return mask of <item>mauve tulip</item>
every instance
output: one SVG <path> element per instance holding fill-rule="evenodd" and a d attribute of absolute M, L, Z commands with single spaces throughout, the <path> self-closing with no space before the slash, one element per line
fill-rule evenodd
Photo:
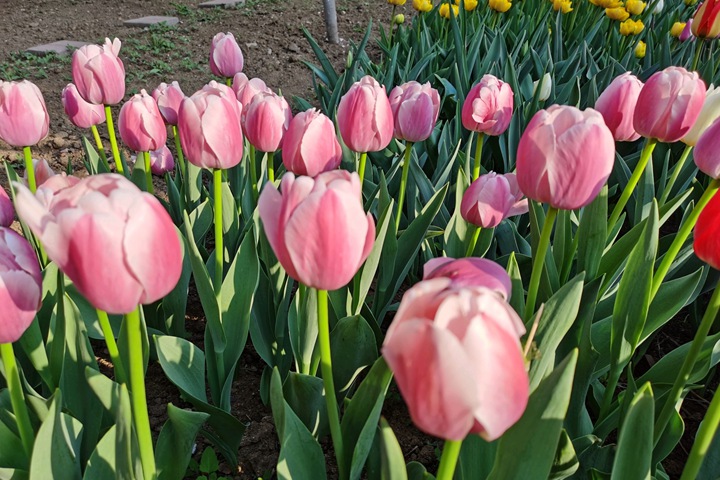
<path fill-rule="evenodd" d="M 680 140 L 685 144 L 691 146 L 695 146 L 705 130 L 720 116 L 720 88 L 715 88 L 712 84 L 707 91 L 704 102 L 698 117 L 690 131 Z"/>
<path fill-rule="evenodd" d="M 512 289 L 512 283 L 510 277 L 502 266 L 488 259 L 474 257 L 455 259 L 444 257 L 438 257 L 427 261 L 423 268 L 423 280 L 445 277 L 451 279 L 453 287 L 484 287 L 494 291 L 502 296 L 506 300 L 510 298 Z"/>
<path fill-rule="evenodd" d="M 244 118 L 244 132 L 249 142 L 258 150 L 264 152 L 273 152 L 279 149 L 284 135 L 287 130 L 292 119 L 292 112 L 290 106 L 284 98 L 273 93 L 261 93 L 256 95 L 246 108 Z"/>
<path fill-rule="evenodd" d="M 523 195 L 517 185 L 516 175 L 512 173 L 500 175 L 493 172 L 479 176 L 464 193 L 461 205 L 461 216 L 468 222 L 476 226 L 484 228 L 494 228 L 507 217 L 525 213 L 529 210 L 527 199 L 523 199 Z"/>
<path fill-rule="evenodd" d="M 357 272 L 371 251 L 375 238 L 375 224 L 371 215 L 365 213 L 360 198 L 361 188 L 358 175 L 340 169 L 319 174 L 315 179 L 305 176 L 296 177 L 291 173 L 286 173 L 282 178 L 281 186 L 282 194 L 269 182 L 263 189 L 257 205 L 267 238 L 276 256 L 288 275 L 310 287 L 323 290 L 335 290 L 347 284 Z"/>
<path fill-rule="evenodd" d="M 213 169 L 218 168 L 225 169 L 230 168 L 240 163 L 243 153 L 243 137 L 240 124 L 241 106 L 237 100 L 233 91 L 227 87 L 216 82 L 211 82 L 201 90 L 181 102 L 178 117 L 178 129 L 183 151 L 190 162 L 198 167 Z"/>
<path fill-rule="evenodd" d="M 686 23 L 684 28 L 678 38 L 682 42 L 684 42 L 690 39 L 694 39 L 694 36 L 692 32 L 692 26 L 693 20 L 689 19 Z"/>
<path fill-rule="evenodd" d="M 522 321 L 509 305 L 494 291 L 481 287 L 455 288 L 449 278 L 438 278 L 420 282 L 405 293 L 393 322 L 387 332 L 382 349 L 382 354 L 391 370 L 414 423 L 426 433 L 448 440 L 462 440 L 470 433 L 478 434 L 488 441 L 497 439 L 522 416 L 528 401 L 529 383 L 519 337 L 525 333 Z"/>
<path fill-rule="evenodd" d="M 27 240 L 9 228 L 1 227 L 0 232 L 0 344 L 16 342 L 31 324 L 41 304 L 42 296 L 42 278 L 39 264 L 35 253 Z"/>
<path fill-rule="evenodd" d="M 298 175 L 305 175 L 314 177 L 323 172 L 337 169 L 341 163 L 342 155 L 342 149 L 337 139 L 333 122 L 326 116 L 315 109 L 299 113 L 292 119 L 282 142 L 282 161 L 288 171 Z"/>
<path fill-rule="evenodd" d="M 157 150 L 167 142 L 167 130 L 162 116 L 154 99 L 143 89 L 140 94 L 136 94 L 122 106 L 118 119 L 118 127 L 120 135 L 126 145 L 135 151 L 142 152 Z"/>
<path fill-rule="evenodd" d="M 131 312 L 141 303 L 152 303 L 167 295 L 177 284 L 182 268 L 182 252 L 179 237 L 170 217 L 157 199 L 150 194 L 141 191 L 125 177 L 115 174 L 101 174 L 88 177 L 64 188 L 54 189 L 55 185 L 39 187 L 36 197 L 23 185 L 16 183 L 18 215 L 41 241 L 48 256 L 72 282 L 93 306 L 112 314 L 123 314 Z"/>
<path fill-rule="evenodd" d="M 160 176 L 173 171 L 175 166 L 173 155 L 167 146 L 163 145 L 160 149 L 150 152 L 150 156 L 151 170 L 152 174 Z"/>
<path fill-rule="evenodd" d="M 694 228 L 694 238 L 693 245 L 695 253 L 701 260 L 707 263 L 716 270 L 720 269 L 720 196 L 717 192 L 701 212 Z"/>
<path fill-rule="evenodd" d="M 394 121 L 394 137 L 409 142 L 417 142 L 426 140 L 433 131 L 439 114 L 440 98 L 438 91 L 430 86 L 430 82 L 423 84 L 414 81 L 410 81 L 393 89 L 390 94 L 389 99 Z"/>
<path fill-rule="evenodd" d="M 47 182 L 47 180 L 56 175 L 56 174 L 45 159 L 37 159 L 33 158 L 32 160 L 35 176 L 36 186 L 38 187 L 42 185 Z M 26 170 L 24 173 L 23 180 L 26 186 L 28 183 L 27 177 L 28 173 Z"/>
<path fill-rule="evenodd" d="M 612 170 L 615 156 L 615 144 L 613 136 L 600 113 L 590 108 L 583 111 L 571 106 L 554 105 L 547 109 L 538 111 L 532 118 L 521 137 L 517 152 L 517 180 L 520 188 L 527 197 L 560 209 L 572 210 L 580 208 L 592 202 L 606 182 Z"/>
<path fill-rule="evenodd" d="M 698 168 L 712 178 L 720 178 L 720 118 L 718 118 L 706 129 L 697 142 L 693 154 L 694 160 Z"/>
<path fill-rule="evenodd" d="M 692 32 L 696 37 L 705 38 L 715 38 L 720 36 L 720 0 L 704 0 L 693 17 Z"/>
<path fill-rule="evenodd" d="M 635 131 L 633 118 L 638 97 L 643 86 L 642 82 L 629 71 L 614 79 L 598 98 L 594 108 L 601 113 L 615 140 L 620 141 L 633 141 L 640 138 L 640 134 Z"/>
<path fill-rule="evenodd" d="M 0 227 L 9 227 L 13 223 L 14 219 L 14 209 L 12 201 L 7 193 L 4 188 L 0 187 Z"/>
<path fill-rule="evenodd" d="M 42 94 L 37 86 L 26 80 L 19 82 L 6 82 L 0 81 L 0 139 L 15 147 L 25 147 L 34 145 L 47 136 L 49 125 L 49 117 Z"/>
<path fill-rule="evenodd" d="M 111 42 L 107 37 L 104 45 L 86 45 L 75 51 L 72 58 L 72 72 L 73 82 L 76 86 L 79 93 L 86 101 L 95 104 L 114 105 L 122 101 L 125 93 L 125 70 L 122 60 L 118 57 L 121 46 L 120 40 L 116 38 Z"/>
<path fill-rule="evenodd" d="M 152 96 L 155 100 L 159 110 L 165 122 L 169 125 L 177 125 L 178 121 L 178 112 L 180 104 L 185 97 L 177 81 L 173 81 L 171 85 L 162 82 L 152 93 Z"/>
<path fill-rule="evenodd" d="M 654 138 L 661 142 L 672 143 L 681 139 L 691 129 L 698 117 L 704 103 L 706 90 L 705 84 L 696 72 L 688 72 L 685 68 L 672 66 L 652 75 L 644 85 L 639 95 L 634 116 L 634 128 L 641 135 L 648 138 Z"/>
<path fill-rule="evenodd" d="M 372 76 L 366 76 L 352 85 L 348 91 L 340 100 L 337 111 L 337 124 L 344 143 L 352 150 L 356 152 L 372 152 L 382 150 L 388 146 L 393 136 L 394 127 L 392 110 L 384 86 L 381 86 Z"/>
<path fill-rule="evenodd" d="M 468 93 L 462 108 L 462 124 L 468 130 L 495 136 L 502 134 L 508 128 L 512 116 L 514 95 L 510 85 L 487 73 Z"/>
<path fill-rule="evenodd" d="M 228 32 L 227 34 L 223 33 L 216 34 L 212 41 L 209 60 L 210 68 L 213 74 L 222 77 L 231 78 L 238 73 L 242 71 L 244 63 L 243 54 L 233 34 Z"/>
<path fill-rule="evenodd" d="M 73 124 L 80 128 L 87 129 L 103 123 L 106 119 L 103 106 L 98 104 L 93 104 L 85 101 L 79 93 L 76 86 L 70 82 L 62 91 L 62 101 L 65 112 Z"/>

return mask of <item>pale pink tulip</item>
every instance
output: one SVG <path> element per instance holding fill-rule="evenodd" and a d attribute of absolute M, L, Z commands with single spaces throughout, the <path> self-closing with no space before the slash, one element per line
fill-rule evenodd
<path fill-rule="evenodd" d="M 107 37 L 104 45 L 86 45 L 75 51 L 72 58 L 72 72 L 73 82 L 76 86 L 79 93 L 86 101 L 95 104 L 114 105 L 121 102 L 125 93 L 125 70 L 122 60 L 118 57 L 121 46 L 120 40 L 116 38 L 111 42 Z"/>
<path fill-rule="evenodd" d="M 474 257 L 455 259 L 444 257 L 438 257 L 427 261 L 423 268 L 423 280 L 445 277 L 451 279 L 453 287 L 485 287 L 498 293 L 506 300 L 510 298 L 512 289 L 512 282 L 505 269 L 497 263 L 487 259 Z"/>
<path fill-rule="evenodd" d="M 70 83 L 62 90 L 62 101 L 65 112 L 73 124 L 80 128 L 87 129 L 100 124 L 106 121 L 103 105 L 89 103 L 82 98 L 74 84 Z"/>
<path fill-rule="evenodd" d="M 461 205 L 461 215 L 468 222 L 476 226 L 484 228 L 493 228 L 506 218 L 528 212 L 528 206 L 527 199 L 523 199 L 523 195 L 517 186 L 516 176 L 512 173 L 499 175 L 494 172 L 490 172 L 481 176 L 471 184 L 464 194 Z"/>
<path fill-rule="evenodd" d="M 430 83 L 421 84 L 415 81 L 411 81 L 392 89 L 389 98 L 394 120 L 394 136 L 399 139 L 411 142 L 425 141 L 433 131 L 439 114 L 440 98 L 438 91 L 430 86 Z"/>
<path fill-rule="evenodd" d="M 19 82 L 6 82 L 0 81 L 0 139 L 15 147 L 23 147 L 35 145 L 47 136 L 49 128 L 49 117 L 42 94 L 37 86 L 26 80 Z"/>
<path fill-rule="evenodd" d="M 178 121 L 178 112 L 180 104 L 185 97 L 177 81 L 173 81 L 171 85 L 162 82 L 151 94 L 157 103 L 160 112 L 163 118 L 168 125 L 177 125 Z"/>
<path fill-rule="evenodd" d="M 157 150 L 167 142 L 167 130 L 162 116 L 154 99 L 143 89 L 140 94 L 135 95 L 123 105 L 120 111 L 118 121 L 118 127 L 120 135 L 126 145 L 135 151 L 141 152 Z"/>
<path fill-rule="evenodd" d="M 47 180 L 56 175 L 56 174 L 49 164 L 45 159 L 39 159 L 33 158 L 32 160 L 35 176 L 36 186 L 38 187 L 44 184 Z M 29 172 L 25 171 L 24 173 L 23 180 L 26 186 L 28 183 L 27 176 Z"/>
<path fill-rule="evenodd" d="M 315 109 L 299 113 L 293 118 L 283 138 L 282 147 L 282 161 L 288 171 L 298 175 L 306 175 L 314 177 L 323 172 L 337 169 L 341 163 L 342 155 L 342 150 L 336 136 L 333 122 L 326 116 Z"/>
<path fill-rule="evenodd" d="M 12 201 L 7 193 L 4 188 L 0 187 L 0 227 L 9 227 L 13 223 L 14 219 L 14 209 Z"/>
<path fill-rule="evenodd" d="M 490 74 L 486 74 L 481 79 L 468 93 L 462 108 L 462 122 L 464 127 L 469 130 L 495 136 L 502 134 L 509 126 L 512 116 L 514 100 L 514 94 L 510 85 Z"/>
<path fill-rule="evenodd" d="M 210 68 L 213 74 L 222 77 L 231 78 L 238 73 L 242 71 L 244 64 L 244 58 L 241 50 L 233 34 L 229 33 L 220 33 L 216 34 L 212 41 L 209 60 Z"/>
<path fill-rule="evenodd" d="M 287 130 L 292 119 L 292 112 L 290 106 L 284 98 L 273 93 L 258 93 L 245 110 L 245 116 L 244 132 L 248 140 L 259 152 L 273 152 L 279 149 L 284 135 Z"/>
<path fill-rule="evenodd" d="M 371 152 L 383 150 L 388 146 L 393 137 L 394 125 L 392 110 L 384 86 L 381 86 L 372 76 L 366 76 L 352 85 L 348 91 L 340 100 L 337 111 L 337 124 L 344 143 L 352 150 L 356 152 Z"/>
<path fill-rule="evenodd" d="M 640 134 L 635 131 L 633 118 L 638 97 L 643 86 L 642 82 L 629 71 L 614 79 L 598 98 L 594 108 L 601 113 L 616 141 L 633 141 L 640 138 Z"/>

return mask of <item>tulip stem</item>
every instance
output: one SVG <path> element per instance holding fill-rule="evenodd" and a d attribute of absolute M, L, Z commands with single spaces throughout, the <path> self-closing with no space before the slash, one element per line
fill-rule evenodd
<path fill-rule="evenodd" d="M 225 82 L 228 87 L 232 87 L 233 79 L 229 77 L 226 77 Z"/>
<path fill-rule="evenodd" d="M 686 145 L 679 160 L 678 161 L 665 187 L 661 197 L 658 203 L 658 207 L 662 207 L 666 202 L 675 183 L 693 147 L 690 145 Z"/>
<path fill-rule="evenodd" d="M 141 152 L 143 156 L 144 160 L 145 171 L 147 190 L 149 193 L 154 194 L 154 187 L 152 179 L 151 162 L 150 153 L 147 151 Z"/>
<path fill-rule="evenodd" d="M 550 238 L 554 223 L 558 210 L 553 207 L 549 207 L 542 230 L 538 246 L 536 252 L 537 257 L 533 254 L 533 264 L 530 282 L 528 290 L 525 313 L 524 317 L 527 322 L 530 319 L 535 311 L 535 306 L 542 272 L 548 247 L 550 243 Z"/>
<path fill-rule="evenodd" d="M 475 249 L 482 229 L 481 228 L 471 224 L 468 224 L 473 231 L 473 234 L 470 240 L 466 253 L 465 257 L 471 257 Z"/>
<path fill-rule="evenodd" d="M 107 158 L 102 140 L 100 136 L 96 125 L 91 125 L 91 131 L 93 135 L 99 155 L 105 165 L 108 166 L 107 162 Z"/>
<path fill-rule="evenodd" d="M 662 261 L 654 274 L 651 295 L 651 301 L 657 293 L 674 260 L 692 231 L 696 223 L 701 212 L 718 190 L 720 186 L 720 179 L 713 179 L 685 221 L 681 226 L 672 243 L 663 257 Z"/>
<path fill-rule="evenodd" d="M 25 402 L 21 381 L 15 357 L 12 343 L 2 343 L 0 346 L 0 355 L 4 368 L 7 385 L 10 394 L 12 407 L 23 446 L 28 459 L 31 457 L 34 443 L 34 433 Z"/>
<path fill-rule="evenodd" d="M 213 169 L 214 197 L 214 219 L 215 251 L 215 268 L 213 285 L 215 294 L 219 304 L 220 304 L 223 273 L 223 239 L 222 184 L 222 169 Z"/>
<path fill-rule="evenodd" d="M 367 158 L 367 152 L 364 152 L 360 155 L 358 171 L 360 182 L 361 188 L 361 192 L 362 190 L 362 186 L 364 182 L 365 173 Z"/>
<path fill-rule="evenodd" d="M 156 469 L 152 437 L 146 399 L 145 378 L 142 341 L 141 336 L 142 332 L 140 318 L 139 307 L 126 315 L 130 361 L 130 391 L 133 414 L 143 473 L 145 480 L 156 480 Z"/>
<path fill-rule="evenodd" d="M 267 167 L 268 179 L 270 183 L 274 183 L 275 179 L 274 164 L 274 152 L 268 152 L 267 155 Z"/>
<path fill-rule="evenodd" d="M 608 232 L 612 231 L 635 188 L 645 170 L 654 149 L 658 141 L 653 138 L 648 138 L 642 151 L 639 161 L 619 199 L 612 212 L 608 224 Z"/>
<path fill-rule="evenodd" d="M 251 186 L 253 199 L 257 202 L 258 196 L 257 174 L 256 167 L 256 151 L 254 146 L 250 143 L 248 157 L 249 155 L 249 169 L 251 181 L 252 185 Z"/>
<path fill-rule="evenodd" d="M 411 154 L 413 146 L 413 142 L 408 142 L 407 141 L 403 159 L 402 172 L 397 208 L 397 214 L 395 220 L 396 235 L 399 229 L 405 196 L 411 158 Z"/>
<path fill-rule="evenodd" d="M 480 174 L 481 166 L 481 159 L 484 137 L 484 133 L 479 131 L 477 138 L 477 145 L 476 145 L 474 162 L 473 171 L 473 181 L 478 179 Z"/>
<path fill-rule="evenodd" d="M 692 71 L 697 71 L 697 68 L 701 54 L 704 42 L 701 38 L 697 39 L 695 54 L 694 55 L 692 66 Z"/>
<path fill-rule="evenodd" d="M 28 181 L 28 185 L 33 195 L 37 189 L 36 179 L 31 150 L 29 146 L 23 147 L 25 165 Z"/>
<path fill-rule="evenodd" d="M 118 148 L 112 116 L 111 108 L 109 105 L 105 105 L 106 124 L 111 145 L 112 152 L 114 161 L 116 166 L 117 173 L 124 174 L 124 171 L 120 157 L 120 153 Z"/>
<path fill-rule="evenodd" d="M 178 132 L 177 126 L 173 125 L 172 129 L 178 162 L 179 170 L 182 179 L 187 179 L 187 174 L 184 156 L 182 149 Z"/>
<path fill-rule="evenodd" d="M 461 440 L 446 440 L 444 444 L 443 450 L 436 478 L 438 480 L 452 480 L 453 478 L 463 441 Z"/>
<path fill-rule="evenodd" d="M 680 480 L 693 480 L 697 478 L 704 459 L 714 438 L 716 432 L 720 423 L 720 389 L 717 389 L 714 394 L 711 403 L 701 424 L 685 466 Z"/>
<path fill-rule="evenodd" d="M 102 310 L 98 309 L 96 310 L 99 322 L 106 344 L 110 357 L 114 367 L 116 382 L 120 384 L 127 382 L 127 376 L 123 366 L 118 347 L 109 321 L 108 314 Z"/>
<path fill-rule="evenodd" d="M 333 378 L 328 311 L 328 291 L 317 289 L 317 296 L 318 321 L 319 333 L 318 331 L 321 359 L 321 366 L 329 424 L 338 467 L 339 479 L 346 479 L 342 435 L 340 425 L 337 402 Z"/>
<path fill-rule="evenodd" d="M 689 378 L 696 361 L 702 349 L 705 340 L 715 320 L 720 309 L 720 288 L 716 286 L 707 308 L 691 344 L 683 363 L 655 424 L 654 431 L 654 443 L 657 444 L 671 417 L 677 403 L 680 399 L 683 390 Z"/>
<path fill-rule="evenodd" d="M 394 18 L 395 20 L 395 14 L 397 5 L 393 3 L 393 6 L 391 16 L 391 27 L 389 41 L 389 48 L 390 52 L 392 50 L 395 25 Z"/>

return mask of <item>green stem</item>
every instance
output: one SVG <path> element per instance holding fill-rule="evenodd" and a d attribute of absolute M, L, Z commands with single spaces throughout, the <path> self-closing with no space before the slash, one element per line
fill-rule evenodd
<path fill-rule="evenodd" d="M 534 313 L 541 276 L 545 260 L 546 253 L 549 246 L 552 229 L 558 210 L 553 207 L 549 207 L 542 230 L 541 235 L 536 253 L 537 257 L 533 256 L 533 265 L 526 303 L 525 316 L 525 321 L 529 320 Z"/>
<path fill-rule="evenodd" d="M 479 131 L 475 153 L 473 171 L 473 181 L 477 179 L 480 176 L 482 148 L 483 148 L 484 133 Z"/>
<path fill-rule="evenodd" d="M 256 151 L 254 146 L 250 144 L 249 147 L 249 168 L 251 180 L 252 186 L 251 184 L 253 198 L 256 202 L 258 198 L 257 172 L 256 169 Z"/>
<path fill-rule="evenodd" d="M 400 221 L 404 202 L 409 171 L 409 167 L 411 159 L 411 155 L 413 144 L 412 142 L 407 142 L 403 158 L 402 173 L 399 196 L 398 195 L 397 213 L 395 221 L 396 235 L 399 229 Z"/>
<path fill-rule="evenodd" d="M 358 171 L 360 181 L 361 189 L 364 181 L 365 173 L 367 158 L 367 152 L 364 152 L 360 155 Z"/>
<path fill-rule="evenodd" d="M 702 349 L 703 344 L 712 326 L 720 308 L 720 288 L 716 287 L 685 358 L 673 385 L 655 424 L 654 431 L 654 442 L 657 444 L 671 417 L 677 403 L 680 399 L 683 390 L 689 378 L 696 361 Z"/>
<path fill-rule="evenodd" d="M 28 185 L 33 195 L 37 189 L 36 179 L 31 150 L 29 146 L 23 147 L 25 165 L 28 181 Z"/>
<path fill-rule="evenodd" d="M 699 61 L 704 43 L 702 39 L 698 38 L 697 40 L 695 53 L 692 65 L 692 71 L 696 71 Z"/>
<path fill-rule="evenodd" d="M 699 215 L 715 194 L 720 186 L 720 179 L 713 179 L 710 183 L 690 214 L 681 226 L 672 243 L 665 254 L 653 277 L 653 282 L 651 296 L 651 300 L 656 295 L 673 262 L 687 239 L 690 235 L 698 219 Z"/>
<path fill-rule="evenodd" d="M 704 459 L 714 438 L 716 432 L 720 423 L 720 389 L 717 389 L 714 394 L 711 403 L 701 424 L 685 466 L 680 480 L 693 480 L 697 478 Z"/>
<path fill-rule="evenodd" d="M 466 253 L 466 257 L 471 257 L 474 251 L 482 229 L 480 227 L 470 224 L 468 224 L 473 231 L 473 235 L 470 240 Z"/>
<path fill-rule="evenodd" d="M 684 149 L 680 158 L 675 166 L 672 174 L 665 187 L 661 197 L 658 203 L 658 206 L 661 207 L 665 204 L 678 177 L 693 147 L 690 145 L 686 145 Z"/>
<path fill-rule="evenodd" d="M 98 150 L 98 154 L 105 164 L 107 165 L 107 158 L 102 140 L 100 136 L 96 125 L 91 125 L 91 131 L 93 135 L 96 146 Z"/>
<path fill-rule="evenodd" d="M 463 442 L 462 440 L 446 440 L 444 445 L 439 467 L 436 477 L 437 480 L 452 480 Z"/>
<path fill-rule="evenodd" d="M 655 147 L 657 143 L 657 139 L 652 138 L 648 138 L 644 147 L 637 165 L 619 199 L 613 210 L 608 223 L 608 232 L 612 231 L 629 199 L 631 196 L 645 169 Z"/>
<path fill-rule="evenodd" d="M 117 344 L 109 321 L 108 314 L 102 310 L 98 309 L 96 310 L 99 322 L 106 344 L 110 357 L 114 367 L 116 382 L 121 384 L 127 382 L 127 376 L 122 362 Z"/>
<path fill-rule="evenodd" d="M 215 270 L 213 286 L 216 297 L 220 300 L 223 274 L 223 240 L 222 185 L 222 169 L 213 169 L 214 197 L 214 215 L 215 255 Z"/>
<path fill-rule="evenodd" d="M 130 391 L 133 415 L 144 479 L 149 480 L 156 480 L 156 469 L 152 437 L 146 399 L 144 363 L 143 357 L 142 336 L 139 307 L 126 315 L 130 362 Z"/>
<path fill-rule="evenodd" d="M 120 157 L 114 126 L 111 109 L 112 108 L 108 105 L 105 106 L 106 123 L 112 151 L 113 157 L 116 167 L 117 173 L 124 174 L 124 171 Z"/>
<path fill-rule="evenodd" d="M 233 79 L 228 77 L 225 80 L 225 82 L 228 87 L 232 87 Z"/>
<path fill-rule="evenodd" d="M 150 152 L 144 151 L 146 152 L 141 152 L 143 156 L 144 160 L 145 173 L 146 179 L 146 188 L 149 193 L 154 194 L 154 187 L 152 179 L 151 162 Z"/>
<path fill-rule="evenodd" d="M 15 358 L 13 347 L 12 343 L 2 343 L 0 346 L 0 354 L 3 364 L 12 407 L 23 446 L 28 459 L 31 457 L 33 448 L 34 438 L 34 433 L 26 406 L 19 373 Z"/>
<path fill-rule="evenodd" d="M 319 331 L 318 335 L 320 347 L 321 361 L 321 366 L 329 424 L 338 467 L 339 479 L 346 479 L 343 445 L 343 440 L 341 431 L 337 403 L 333 378 L 328 311 L 328 291 L 317 289 L 317 296 L 318 322 Z"/>
<path fill-rule="evenodd" d="M 274 183 L 275 182 L 274 159 L 274 152 L 267 152 L 267 165 L 268 179 L 270 183 Z"/>
<path fill-rule="evenodd" d="M 178 161 L 179 171 L 182 179 L 187 179 L 187 173 L 186 169 L 185 160 L 179 136 L 177 126 L 173 125 L 172 130 L 176 152 L 176 156 Z"/>
<path fill-rule="evenodd" d="M 617 387 L 619 380 L 622 371 L 615 369 L 611 367 L 605 389 L 601 405 L 599 418 L 604 419 L 609 413 L 612 402 L 614 396 L 614 392 Z"/>
<path fill-rule="evenodd" d="M 394 3 L 393 6 L 391 16 L 391 28 L 389 42 L 389 49 L 392 50 L 393 42 L 393 38 L 395 30 L 395 25 L 394 21 L 396 9 L 396 5 Z"/>

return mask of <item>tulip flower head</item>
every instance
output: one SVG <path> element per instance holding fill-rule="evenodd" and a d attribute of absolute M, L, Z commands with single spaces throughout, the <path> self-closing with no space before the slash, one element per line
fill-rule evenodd
<path fill-rule="evenodd" d="M 440 98 L 438 91 L 430 86 L 429 82 L 422 85 L 414 80 L 393 88 L 390 94 L 389 99 L 394 121 L 394 136 L 399 139 L 412 142 L 419 142 L 427 139 L 433 131 L 439 114 Z"/>
<path fill-rule="evenodd" d="M 626 0 L 625 5 L 625 9 L 632 15 L 641 15 L 644 10 L 647 4 L 641 0 Z"/>
<path fill-rule="evenodd" d="M 706 93 L 703 104 L 697 119 L 690 130 L 681 140 L 684 144 L 692 146 L 696 145 L 699 139 L 707 129 L 716 119 L 720 117 L 720 89 L 710 85 Z"/>
<path fill-rule="evenodd" d="M 553 0 L 553 11 L 559 11 L 564 14 L 572 11 L 572 4 L 571 0 Z"/>
<path fill-rule="evenodd" d="M 126 145 L 135 151 L 142 152 L 156 151 L 167 142 L 167 130 L 162 116 L 155 100 L 143 89 L 140 93 L 135 95 L 123 105 L 119 113 L 118 124 L 120 135 Z"/>
<path fill-rule="evenodd" d="M 644 30 L 644 24 L 640 19 L 636 20 L 628 19 L 620 23 L 619 30 L 622 36 L 636 35 Z"/>
<path fill-rule="evenodd" d="M 13 223 L 14 219 L 14 209 L 12 201 L 7 193 L 4 188 L 0 187 L 0 227 L 9 227 Z"/>
<path fill-rule="evenodd" d="M 511 297 L 512 282 L 504 268 L 495 262 L 487 259 L 474 257 L 455 259 L 444 257 L 438 257 L 427 261 L 423 267 L 423 280 L 445 277 L 451 279 L 453 287 L 483 287 L 494 291 L 507 301 Z"/>
<path fill-rule="evenodd" d="M 693 40 L 694 36 L 692 32 L 692 24 L 693 20 L 689 19 L 681 33 L 679 37 L 680 42 L 684 42 L 688 40 Z"/>
<path fill-rule="evenodd" d="M 0 81 L 0 139 L 15 147 L 25 147 L 35 145 L 47 136 L 49 128 L 49 117 L 42 94 L 37 86 L 26 80 L 19 82 L 6 82 Z"/>
<path fill-rule="evenodd" d="M 693 35 L 700 38 L 717 38 L 720 34 L 720 0 L 706 0 L 700 5 L 693 18 L 693 22 L 691 27 Z"/>
<path fill-rule="evenodd" d="M 624 21 L 629 18 L 630 15 L 624 7 L 614 7 L 612 8 L 606 8 L 605 11 L 606 16 L 613 20 L 620 21 L 620 22 Z"/>
<path fill-rule="evenodd" d="M 160 149 L 150 152 L 150 160 L 152 174 L 160 176 L 173 171 L 175 166 L 174 158 L 172 153 L 166 145 L 162 145 Z"/>
<path fill-rule="evenodd" d="M 405 4 L 406 2 L 406 0 L 387 0 L 388 3 L 395 6 L 401 6 Z"/>
<path fill-rule="evenodd" d="M 299 113 L 292 119 L 282 141 L 282 161 L 288 171 L 298 175 L 305 175 L 314 177 L 323 172 L 337 169 L 341 163 L 342 155 L 342 150 L 336 136 L 333 122 L 326 116 L 315 109 Z"/>
<path fill-rule="evenodd" d="M 478 4 L 478 0 L 463 0 L 462 2 L 464 10 L 467 11 L 472 11 L 476 9 Z M 460 6 L 461 0 L 454 0 L 454 4 Z"/>
<path fill-rule="evenodd" d="M 712 178 L 720 178 L 720 119 L 716 119 L 702 134 L 697 141 L 693 155 L 694 160 L 698 168 Z"/>
<path fill-rule="evenodd" d="M 660 14 L 664 8 L 664 0 L 658 0 L 653 11 L 653 13 L 658 14 Z"/>
<path fill-rule="evenodd" d="M 35 175 L 36 186 L 38 187 L 44 184 L 48 180 L 52 177 L 56 175 L 55 171 L 53 170 L 45 159 L 39 159 L 33 158 L 32 163 Z M 23 181 L 26 186 L 28 183 L 28 173 L 29 172 L 25 171 L 23 177 Z"/>
<path fill-rule="evenodd" d="M 498 225 L 506 218 L 528 212 L 528 203 L 519 188 L 515 174 L 511 173 L 500 175 L 490 171 L 488 174 L 482 175 L 470 185 L 464 194 L 461 205 L 461 216 L 468 222 L 476 226 L 484 228 L 492 228 Z"/>
<path fill-rule="evenodd" d="M 170 85 L 162 83 L 152 92 L 152 96 L 155 100 L 159 110 L 165 122 L 169 125 L 177 125 L 178 121 L 178 113 L 180 105 L 185 96 L 176 80 Z"/>
<path fill-rule="evenodd" d="M 121 102 L 125 93 L 125 70 L 122 60 L 118 57 L 121 46 L 120 40 L 116 38 L 112 41 L 107 37 L 104 45 L 86 45 L 75 51 L 72 58 L 72 72 L 73 82 L 76 86 L 79 93 L 87 102 L 95 104 L 114 105 Z"/>
<path fill-rule="evenodd" d="M 459 9 L 458 5 L 445 3 L 441 3 L 439 10 L 439 15 L 447 20 L 451 18 L 450 10 L 452 7 L 452 16 L 457 18 L 459 14 Z"/>
<path fill-rule="evenodd" d="M 511 0 L 488 0 L 488 7 L 500 13 L 504 13 L 508 11 L 512 6 Z"/>
<path fill-rule="evenodd" d="M 388 146 L 393 136 L 394 128 L 392 111 L 388 97 L 384 88 L 372 76 L 366 76 L 353 84 L 345 95 L 341 98 L 337 110 L 337 125 L 343 140 L 350 149 L 356 152 L 370 152 L 383 150 Z"/>
<path fill-rule="evenodd" d="M 265 152 L 273 152 L 280 148 L 284 136 L 292 119 L 292 111 L 284 97 L 271 93 L 258 93 L 246 108 L 244 115 L 244 131 L 248 141 L 260 151 Z"/>
<path fill-rule="evenodd" d="M 233 34 L 229 32 L 224 34 L 222 32 L 215 35 L 212 41 L 209 59 L 210 68 L 213 74 L 221 77 L 232 78 L 238 73 L 242 71 L 244 64 L 244 58 L 241 50 Z"/>
<path fill-rule="evenodd" d="M 601 113 L 607 125 L 611 131 L 616 141 L 636 141 L 641 135 L 634 130 L 633 118 L 638 97 L 643 86 L 642 82 L 630 72 L 626 72 L 613 80 L 597 99 L 594 108 Z"/>
<path fill-rule="evenodd" d="M 671 37 L 679 38 L 682 33 L 687 25 L 686 22 L 675 22 L 672 26 L 670 32 Z"/>
<path fill-rule="evenodd" d="M 636 44 L 636 46 L 634 50 L 635 57 L 641 59 L 645 57 L 646 53 L 647 46 L 645 42 L 641 40 Z"/>
<path fill-rule="evenodd" d="M 701 212 L 694 228 L 694 235 L 693 246 L 696 256 L 716 270 L 720 269 L 720 196 L 716 193 L 710 201 Z"/>
<path fill-rule="evenodd" d="M 102 124 L 106 120 L 103 106 L 98 104 L 93 104 L 85 101 L 79 93 L 76 86 L 70 82 L 62 91 L 62 101 L 65 112 L 73 124 L 80 128 L 86 129 L 96 125 Z"/>
<path fill-rule="evenodd" d="M 502 134 L 508 128 L 512 115 L 514 94 L 510 85 L 487 73 L 468 93 L 462 108 L 462 122 L 464 127 L 469 130 L 495 136 Z"/>
<path fill-rule="evenodd" d="M 413 0 L 412 4 L 414 9 L 418 11 L 419 12 L 428 12 L 432 10 L 433 8 L 433 4 L 431 0 Z"/>
<path fill-rule="evenodd" d="M 540 87 L 540 92 L 538 95 L 538 100 L 543 102 L 547 100 L 551 94 L 552 86 L 552 78 L 549 73 L 545 73 L 542 78 L 533 82 L 533 97 L 537 92 Z"/>

